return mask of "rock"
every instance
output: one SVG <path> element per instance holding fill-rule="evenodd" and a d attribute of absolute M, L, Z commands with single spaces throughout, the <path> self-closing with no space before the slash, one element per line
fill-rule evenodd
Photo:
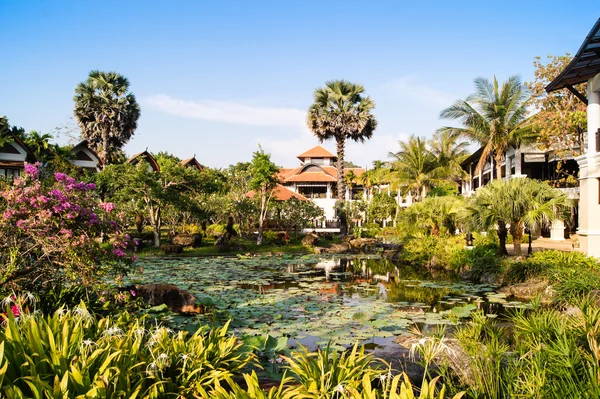
<path fill-rule="evenodd" d="M 551 285 L 550 287 L 547 280 L 529 280 L 525 282 L 503 287 L 498 291 L 508 295 L 512 295 L 520 299 L 530 300 L 535 298 L 536 296 L 541 295 L 541 300 L 544 302 L 550 302 L 554 294 Z"/>
<path fill-rule="evenodd" d="M 183 246 L 182 245 L 172 244 L 164 244 L 160 246 L 161 250 L 166 254 L 181 254 L 183 250 Z"/>
<path fill-rule="evenodd" d="M 342 243 L 340 244 L 334 244 L 330 247 L 325 249 L 325 252 L 329 254 L 341 254 L 349 252 L 351 249 L 350 245 L 347 243 Z"/>
<path fill-rule="evenodd" d="M 305 237 L 302 240 L 302 244 L 305 245 L 310 246 L 314 246 L 318 243 L 319 239 L 319 237 L 317 234 L 311 233 L 307 233 Z"/>
<path fill-rule="evenodd" d="M 163 304 L 167 305 L 168 309 L 175 312 L 186 313 L 204 313 L 205 306 L 196 304 L 196 299 L 191 293 L 181 289 L 172 284 L 146 284 L 142 285 L 136 285 L 122 288 L 127 290 L 137 297 L 142 297 L 150 306 L 157 306 Z"/>
<path fill-rule="evenodd" d="M 196 248 L 200 246 L 202 241 L 202 236 L 198 234 L 176 234 L 172 239 L 172 244 L 179 245 L 186 247 L 192 247 Z"/>
<path fill-rule="evenodd" d="M 402 248 L 402 244 L 390 243 L 385 243 L 379 242 L 374 245 L 378 248 L 382 248 L 384 251 L 401 251 L 403 247 Z"/>
<path fill-rule="evenodd" d="M 475 382 L 474 371 L 471 366 L 471 361 L 470 357 L 462 347 L 457 339 L 444 337 L 441 340 L 433 337 L 428 337 L 409 335 L 404 335 L 396 338 L 396 342 L 401 346 L 409 350 L 416 346 L 429 345 L 428 340 L 435 340 L 436 344 L 441 346 L 433 360 L 437 365 L 445 363 L 459 379 L 462 384 L 471 385 Z M 485 346 L 482 345 L 482 355 L 486 350 Z M 414 352 L 418 354 L 418 350 Z"/>
<path fill-rule="evenodd" d="M 373 238 L 357 238 L 349 241 L 350 246 L 355 249 L 364 250 L 374 246 L 376 244 L 377 240 Z"/>

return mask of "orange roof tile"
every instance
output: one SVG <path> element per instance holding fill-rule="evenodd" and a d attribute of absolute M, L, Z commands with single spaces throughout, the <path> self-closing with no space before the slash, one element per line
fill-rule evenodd
<path fill-rule="evenodd" d="M 289 199 L 294 198 L 304 201 L 310 201 L 309 199 L 285 187 L 278 183 L 273 193 L 272 198 L 279 201 L 284 201 Z M 251 191 L 245 194 L 248 198 L 253 198 L 255 194 L 255 191 Z"/>
<path fill-rule="evenodd" d="M 338 158 L 333 154 L 323 147 L 319 145 L 317 145 L 317 146 L 297 156 L 300 160 L 302 160 L 306 158 Z"/>
<path fill-rule="evenodd" d="M 288 177 L 285 181 L 286 183 L 289 182 L 335 182 L 336 178 L 326 173 L 320 172 L 305 172 Z"/>

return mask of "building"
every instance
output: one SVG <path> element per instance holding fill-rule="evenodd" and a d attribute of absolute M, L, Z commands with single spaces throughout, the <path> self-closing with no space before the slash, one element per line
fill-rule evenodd
<path fill-rule="evenodd" d="M 600 257 L 600 19 L 598 19 L 571 62 L 546 88 L 547 92 L 564 89 L 571 91 L 575 96 L 587 105 L 587 144 L 584 154 L 574 159 L 580 168 L 579 181 L 580 192 L 579 211 L 579 226 L 577 231 L 579 236 L 581 250 L 591 256 Z M 577 91 L 573 86 L 587 81 L 587 96 Z"/>
<path fill-rule="evenodd" d="M 35 163 L 36 161 L 34 156 L 30 149 L 26 146 L 24 142 L 15 135 L 11 134 L 8 134 L 2 138 L 8 138 L 9 142 L 0 147 L 0 177 L 8 179 L 13 179 L 21 175 L 24 169 L 25 163 Z"/>
<path fill-rule="evenodd" d="M 148 172 L 157 172 L 161 170 L 155 158 L 146 150 L 136 154 L 127 160 L 127 164 L 128 163 L 135 165 L 142 161 L 148 163 Z"/>
<path fill-rule="evenodd" d="M 73 147 L 71 151 L 72 155 L 70 162 L 74 165 L 79 167 L 89 172 L 95 173 L 101 170 L 103 165 L 102 161 L 98 155 L 94 150 L 90 148 L 87 140 L 83 140 L 83 141 Z"/>
<path fill-rule="evenodd" d="M 299 166 L 292 168 L 282 168 L 279 173 L 279 178 L 282 185 L 293 192 L 311 200 L 324 211 L 325 219 L 327 224 L 337 219 L 335 205 L 337 198 L 337 180 L 338 176 L 336 167 L 337 157 L 319 145 L 297 156 L 300 162 Z M 353 183 L 346 188 L 345 198 L 350 201 L 356 198 L 362 199 L 363 187 L 360 183 L 360 176 L 365 172 L 365 168 L 345 168 L 346 179 L 352 177 Z"/>

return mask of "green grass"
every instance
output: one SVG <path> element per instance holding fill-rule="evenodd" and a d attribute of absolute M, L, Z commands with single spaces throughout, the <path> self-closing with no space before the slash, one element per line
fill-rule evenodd
<path fill-rule="evenodd" d="M 222 252 L 218 251 L 214 244 L 215 240 L 212 238 L 205 238 L 199 248 L 184 248 L 183 254 L 173 255 L 165 255 L 163 251 L 159 248 L 147 247 L 138 251 L 138 257 L 163 256 L 176 256 L 189 257 L 212 256 L 234 255 L 257 254 L 274 254 L 278 253 L 289 254 L 307 254 L 313 252 L 307 247 L 303 246 L 299 239 L 293 239 L 286 245 L 277 245 L 267 242 L 260 246 L 256 245 L 255 241 L 244 238 L 238 238 L 233 240 L 228 250 Z M 166 239 L 162 242 L 168 242 Z"/>

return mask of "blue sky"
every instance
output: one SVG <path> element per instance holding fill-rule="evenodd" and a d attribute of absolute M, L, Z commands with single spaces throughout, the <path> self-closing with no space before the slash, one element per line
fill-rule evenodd
<path fill-rule="evenodd" d="M 479 76 L 503 79 L 517 73 L 526 81 L 533 78 L 533 57 L 575 53 L 600 14 L 597 0 L 580 2 L 569 12 L 562 1 L 368 1 L 152 1 L 54 1 L 0 0 L 0 114 L 8 117 L 11 124 L 52 134 L 57 126 L 75 127 L 72 117 L 74 87 L 93 69 L 114 70 L 128 77 L 143 112 L 135 136 L 126 147 L 128 155 L 148 148 L 151 152 L 168 151 L 184 159 L 195 154 L 201 163 L 215 168 L 250 159 L 259 142 L 277 164 L 292 167 L 298 162 L 295 156 L 318 143 L 305 125 L 305 115 L 315 89 L 331 79 L 344 79 L 363 84 L 377 106 L 378 129 L 369 143 L 347 145 L 347 159 L 366 167 L 375 159 L 387 159 L 388 151 L 397 151 L 397 142 L 413 134 L 429 137 L 438 127 L 449 123 L 438 118 L 440 110 L 473 91 L 473 79 Z M 64 144 L 70 139 L 63 133 L 57 140 Z M 333 151 L 335 143 L 327 142 L 323 145 Z"/>

